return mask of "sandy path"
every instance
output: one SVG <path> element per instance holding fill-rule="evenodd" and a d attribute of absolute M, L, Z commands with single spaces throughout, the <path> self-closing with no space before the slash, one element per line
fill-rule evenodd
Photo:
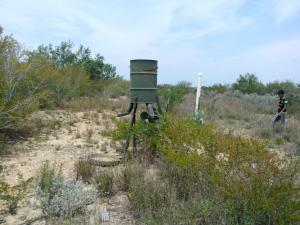
<path fill-rule="evenodd" d="M 119 146 L 112 142 L 109 138 L 102 135 L 103 131 L 111 128 L 112 124 L 111 119 L 114 115 L 108 112 L 98 113 L 96 111 L 82 112 L 70 112 L 57 110 L 48 112 L 38 112 L 33 117 L 42 118 L 49 121 L 57 121 L 62 124 L 60 127 L 41 134 L 40 136 L 31 138 L 23 142 L 14 145 L 10 147 L 11 154 L 1 158 L 1 162 L 6 166 L 4 178 L 9 184 L 15 184 L 19 182 L 19 174 L 25 179 L 34 177 L 41 166 L 47 161 L 61 167 L 64 176 L 68 178 L 75 178 L 74 164 L 78 159 L 87 157 L 91 155 L 98 155 L 101 160 L 119 160 L 122 156 L 118 151 Z M 125 224 L 131 224 L 132 217 L 129 215 L 128 206 L 128 201 L 126 195 L 118 194 L 106 203 L 99 203 L 97 207 L 101 207 L 106 206 L 111 214 L 111 222 L 108 224 L 122 224 L 123 219 Z M 34 198 L 30 195 L 21 202 L 18 210 L 18 214 L 14 216 L 8 215 L 4 216 L 5 224 L 17 225 L 42 213 L 38 210 L 34 209 Z M 44 224 L 44 221 L 39 221 L 32 224 Z"/>

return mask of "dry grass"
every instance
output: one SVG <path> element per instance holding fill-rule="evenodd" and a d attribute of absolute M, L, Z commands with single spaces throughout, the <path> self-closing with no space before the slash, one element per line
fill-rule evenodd
<path fill-rule="evenodd" d="M 276 128 L 273 132 L 271 129 L 271 120 L 277 108 L 277 100 L 275 96 L 270 96 L 244 95 L 237 93 L 229 93 L 221 94 L 209 93 L 202 96 L 201 101 L 201 108 L 204 112 L 204 122 L 215 123 L 221 132 L 232 132 L 233 134 L 240 135 L 247 137 L 254 137 L 267 140 L 274 145 L 278 145 L 288 153 L 296 154 L 300 154 L 300 122 L 297 118 L 297 115 L 289 114 L 288 115 L 286 123 L 286 129 L 283 134 Z M 190 94 L 185 97 L 185 101 L 181 104 L 176 106 L 174 111 L 171 113 L 177 118 L 190 118 L 194 115 L 195 94 Z"/>
<path fill-rule="evenodd" d="M 95 110 L 99 113 L 103 112 L 104 110 L 108 110 L 115 111 L 120 110 L 126 107 L 127 102 L 127 98 L 122 98 L 115 100 L 111 100 L 107 98 L 96 96 L 92 96 L 94 97 L 84 97 L 73 99 L 65 102 L 64 101 L 62 106 L 64 109 L 76 111 L 80 111 Z"/>
<path fill-rule="evenodd" d="M 89 182 L 91 182 L 94 175 L 96 171 L 96 170 L 95 166 L 91 164 L 89 159 L 81 159 L 75 164 L 75 168 L 76 174 L 77 179 L 81 179 L 85 182 L 91 183 Z"/>
<path fill-rule="evenodd" d="M 113 187 L 114 179 L 114 175 L 112 171 L 101 171 L 97 173 L 98 174 L 94 177 L 96 188 L 97 186 L 98 191 L 102 194 L 106 196 L 108 195 L 109 196 L 113 194 Z"/>

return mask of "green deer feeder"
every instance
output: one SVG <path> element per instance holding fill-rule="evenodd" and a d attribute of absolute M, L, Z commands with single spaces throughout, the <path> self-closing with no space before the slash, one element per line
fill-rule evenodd
<path fill-rule="evenodd" d="M 136 121 L 136 113 L 138 104 L 145 104 L 147 111 L 141 113 L 140 118 L 143 120 L 150 122 L 157 122 L 162 111 L 160 105 L 157 93 L 157 60 L 141 59 L 130 60 L 130 79 L 131 83 L 130 92 L 130 102 L 128 108 L 123 112 L 117 115 L 120 117 L 128 115 L 132 112 L 132 116 L 130 122 L 130 127 L 124 148 L 125 153 L 128 149 L 130 141 L 130 132 L 132 128 Z M 133 146 L 134 152 L 136 149 L 136 139 L 134 135 L 133 140 Z M 154 105 L 156 104 L 157 106 L 157 111 Z"/>

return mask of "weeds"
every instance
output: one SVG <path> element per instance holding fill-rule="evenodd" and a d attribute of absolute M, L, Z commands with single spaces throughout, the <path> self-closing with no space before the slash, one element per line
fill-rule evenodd
<path fill-rule="evenodd" d="M 12 186 L 0 178 L 0 200 L 4 200 L 7 204 L 9 213 L 12 214 L 16 214 L 17 212 L 18 203 L 25 197 L 28 191 L 29 186 L 32 182 L 33 178 L 31 178 L 26 180 L 20 179 L 22 180 L 20 184 Z M 3 166 L 1 164 L 0 167 L 0 175 L 3 170 Z"/>
<path fill-rule="evenodd" d="M 134 185 L 134 181 L 137 179 L 139 179 L 143 180 L 145 176 L 145 168 L 140 165 L 134 164 L 129 164 L 125 166 L 118 175 L 117 177 L 118 185 L 119 189 L 123 191 L 127 191 Z"/>
<path fill-rule="evenodd" d="M 133 132 L 141 142 L 141 148 L 153 149 L 152 153 L 162 161 L 160 168 L 164 182 L 151 184 L 141 179 L 130 181 L 127 187 L 130 193 L 130 198 L 132 206 L 138 215 L 143 215 L 143 221 L 155 224 L 274 224 L 295 224 L 299 221 L 297 207 L 299 203 L 297 187 L 295 181 L 300 168 L 296 157 L 290 157 L 283 159 L 272 153 L 267 148 L 267 142 L 235 136 L 231 134 L 218 134 L 212 125 L 199 126 L 191 120 L 177 120 L 169 118 L 157 128 L 137 123 Z M 114 138 L 123 138 L 124 125 L 119 122 L 116 132 L 111 133 Z M 172 210 L 167 210 L 168 206 L 156 204 L 156 200 L 168 203 L 171 198 L 175 199 L 172 204 Z M 176 223 L 169 215 L 173 215 L 178 214 Z M 165 199 L 159 195 L 160 191 L 169 197 Z M 189 213 L 187 209 L 182 208 L 183 205 L 195 213 Z M 190 202 L 190 207 L 184 204 Z"/>
<path fill-rule="evenodd" d="M 77 214 L 84 213 L 86 205 L 90 204 L 95 201 L 98 195 L 97 191 L 91 187 L 87 189 L 81 181 L 77 182 L 70 180 L 65 180 L 62 176 L 59 169 L 58 171 L 55 167 L 50 167 L 48 163 L 45 163 L 39 172 L 37 179 L 37 183 L 35 188 L 34 193 L 39 202 L 39 207 L 43 210 L 43 214 L 48 218 L 55 217 L 71 217 Z"/>
<path fill-rule="evenodd" d="M 174 196 L 170 187 L 165 184 L 160 184 L 156 182 L 143 180 L 144 179 L 135 179 L 133 184 L 131 185 L 129 197 L 130 202 L 133 209 L 139 217 L 143 216 L 144 217 L 161 217 L 166 208 L 171 207 L 175 196 Z"/>
<path fill-rule="evenodd" d="M 113 191 L 113 186 L 114 176 L 112 172 L 106 171 L 107 172 L 102 172 L 98 173 L 95 177 L 95 180 L 96 186 L 99 192 L 105 195 L 111 195 Z"/>
<path fill-rule="evenodd" d="M 76 174 L 77 180 L 80 179 L 81 179 L 85 182 L 86 182 L 90 183 L 93 177 L 96 170 L 95 171 L 95 166 L 90 163 L 89 159 L 80 159 L 75 165 Z"/>

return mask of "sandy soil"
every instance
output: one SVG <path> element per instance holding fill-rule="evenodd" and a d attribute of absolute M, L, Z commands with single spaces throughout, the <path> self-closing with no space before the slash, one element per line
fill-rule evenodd
<path fill-rule="evenodd" d="M 34 114 L 33 117 L 40 118 L 49 121 L 57 121 L 61 126 L 24 141 L 13 145 L 9 147 L 10 154 L 2 157 L 0 161 L 7 166 L 3 175 L 5 180 L 11 184 L 18 184 L 20 175 L 25 179 L 35 176 L 37 172 L 46 161 L 61 167 L 64 176 L 68 178 L 75 178 L 74 163 L 79 159 L 95 155 L 102 160 L 107 161 L 120 161 L 123 155 L 119 153 L 121 146 L 117 144 L 112 143 L 110 139 L 102 135 L 103 131 L 111 128 L 112 125 L 111 118 L 116 116 L 110 112 L 105 112 L 99 113 L 95 111 L 81 112 L 73 112 L 58 110 L 46 112 L 41 111 Z M 95 209 L 106 207 L 110 215 L 110 222 L 106 224 L 134 224 L 133 219 L 128 210 L 128 201 L 125 194 L 119 193 L 104 202 L 99 201 L 96 205 L 90 207 Z M 34 208 L 35 200 L 30 193 L 20 204 L 17 215 L 12 216 L 7 214 L 0 215 L 0 219 L 4 219 L 6 225 L 15 225 L 22 224 L 26 221 L 40 216 L 42 212 Z M 40 220 L 30 224 L 45 224 L 45 221 Z M 0 205 L 0 211 L 5 207 Z"/>

